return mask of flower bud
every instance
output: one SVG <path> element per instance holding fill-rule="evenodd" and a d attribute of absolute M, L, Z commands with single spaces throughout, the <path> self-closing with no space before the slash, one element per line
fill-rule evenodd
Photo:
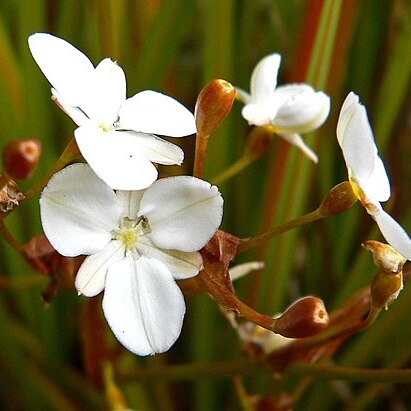
<path fill-rule="evenodd" d="M 403 281 L 402 272 L 395 274 L 390 274 L 379 272 L 374 278 L 371 284 L 371 289 L 372 305 L 376 308 L 380 309 L 384 308 L 387 309 L 389 304 L 398 297 L 399 294 L 403 287 Z"/>
<path fill-rule="evenodd" d="M 234 87 L 227 81 L 220 79 L 215 79 L 208 83 L 201 91 L 197 99 L 195 110 L 195 118 L 198 134 L 203 135 L 209 135 L 218 128 L 221 123 L 230 111 L 235 98 L 236 92 Z"/>
<path fill-rule="evenodd" d="M 320 206 L 320 211 L 323 216 L 338 214 L 346 211 L 358 201 L 358 198 L 353 191 L 351 183 L 347 181 L 345 181 L 337 185 L 332 188 L 322 202 Z"/>
<path fill-rule="evenodd" d="M 245 144 L 246 144 L 245 148 L 246 152 L 250 158 L 254 160 L 258 158 L 266 152 L 271 143 L 273 134 L 272 130 L 268 127 L 254 127 L 250 133 L 247 139 Z"/>
<path fill-rule="evenodd" d="M 27 179 L 31 177 L 38 163 L 41 153 L 41 141 L 34 139 L 29 139 L 25 140 L 18 140 L 10 142 L 6 145 L 3 151 L 3 166 L 8 175 L 16 179 Z"/>
<path fill-rule="evenodd" d="M 16 182 L 7 176 L 0 175 L 0 212 L 6 212 L 11 210 L 15 207 L 18 206 L 20 201 L 22 201 L 25 197 L 23 193 L 21 192 L 19 187 Z"/>
<path fill-rule="evenodd" d="M 329 323 L 329 316 L 322 300 L 316 297 L 309 296 L 300 299 L 295 302 L 279 317 L 275 319 L 274 333 L 275 332 L 285 337 L 292 338 L 302 338 L 315 335 L 326 328 Z"/>
<path fill-rule="evenodd" d="M 372 252 L 374 264 L 379 268 L 386 274 L 396 274 L 401 272 L 406 259 L 393 248 L 390 245 L 382 243 L 378 241 L 368 240 L 361 245 L 366 249 Z"/>
<path fill-rule="evenodd" d="M 389 245 L 376 241 L 370 240 L 363 243 L 364 248 L 371 251 L 373 255 L 373 260 L 376 266 L 382 270 L 374 278 L 371 284 L 371 290 L 372 304 L 376 309 L 388 308 L 388 306 L 393 300 L 397 298 L 403 287 L 403 280 L 402 269 L 406 259 Z"/>

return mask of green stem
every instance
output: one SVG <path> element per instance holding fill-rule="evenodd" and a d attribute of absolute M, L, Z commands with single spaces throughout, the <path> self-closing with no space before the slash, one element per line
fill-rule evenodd
<path fill-rule="evenodd" d="M 147 368 L 135 369 L 131 372 L 118 375 L 116 379 L 122 383 L 140 381 L 166 381 L 170 380 L 177 381 L 193 381 L 198 379 L 221 378 L 231 378 L 236 375 L 241 374 L 260 374 L 268 370 L 265 364 L 260 360 L 256 358 L 248 358 L 244 357 L 239 359 L 217 362 L 170 366 L 161 368 Z"/>
<path fill-rule="evenodd" d="M 217 176 L 211 180 L 212 183 L 217 185 L 222 183 L 226 181 L 234 176 L 240 172 L 254 161 L 251 157 L 246 154 L 243 155 L 243 156 L 234 163 L 228 168 Z"/>
<path fill-rule="evenodd" d="M 366 369 L 346 367 L 329 366 L 313 364 L 293 364 L 286 369 L 290 374 L 300 376 L 309 376 L 316 379 L 337 380 L 343 380 L 361 382 L 373 382 L 396 383 L 411 383 L 411 369 Z"/>
<path fill-rule="evenodd" d="M 0 289 L 15 290 L 27 289 L 28 288 L 46 285 L 48 280 L 46 277 L 36 274 L 30 275 L 23 277 L 12 279 L 0 277 Z"/>
<path fill-rule="evenodd" d="M 9 245 L 13 248 L 19 253 L 21 254 L 23 250 L 23 246 L 17 241 L 4 224 L 4 223 L 1 219 L 0 222 L 0 233 Z"/>
<path fill-rule="evenodd" d="M 272 230 L 259 235 L 255 237 L 252 237 L 241 239 L 238 248 L 238 253 L 254 248 L 263 244 L 269 240 L 292 229 L 296 228 L 325 217 L 326 215 L 322 213 L 320 207 L 314 211 L 287 222 L 276 227 Z"/>

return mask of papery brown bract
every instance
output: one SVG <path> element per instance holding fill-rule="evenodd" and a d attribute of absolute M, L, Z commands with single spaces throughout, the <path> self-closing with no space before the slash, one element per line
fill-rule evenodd
<path fill-rule="evenodd" d="M 51 278 L 50 282 L 42 293 L 43 301 L 47 303 L 51 302 L 56 296 L 60 288 L 70 289 L 74 289 L 74 279 L 84 257 L 76 257 L 74 258 L 61 256 L 52 246 L 48 240 L 44 235 L 39 235 L 34 237 L 27 243 L 23 247 L 23 255 L 28 263 L 34 270 Z"/>
<path fill-rule="evenodd" d="M 21 201 L 24 200 L 25 196 L 21 191 L 17 183 L 9 177 L 4 175 L 0 175 L 0 212 L 7 212 L 18 206 Z"/>
<path fill-rule="evenodd" d="M 23 246 L 23 253 L 25 258 L 28 263 L 34 270 L 46 275 L 50 275 L 57 269 L 59 256 L 48 240 L 44 235 L 39 235 L 34 237 L 28 242 Z"/>
<path fill-rule="evenodd" d="M 218 230 L 205 247 L 200 251 L 203 258 L 203 269 L 195 279 L 199 282 L 203 289 L 210 293 L 224 308 L 237 312 L 239 307 L 238 299 L 234 291 L 228 271 L 229 264 L 236 256 L 239 239 L 231 234 Z"/>

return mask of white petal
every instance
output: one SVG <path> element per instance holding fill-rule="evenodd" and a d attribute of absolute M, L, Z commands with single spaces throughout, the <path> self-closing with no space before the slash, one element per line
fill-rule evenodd
<path fill-rule="evenodd" d="M 248 121 L 248 124 L 258 126 L 263 126 L 270 125 L 272 117 L 276 114 L 270 111 L 270 105 L 257 104 L 251 103 L 253 104 L 248 104 L 243 107 L 242 111 L 242 115 L 244 119 Z"/>
<path fill-rule="evenodd" d="M 363 191 L 366 196 L 372 203 L 377 202 L 383 202 L 389 199 L 391 194 L 390 185 L 386 171 L 383 162 L 378 156 L 375 160 L 375 165 L 374 169 L 372 173 L 368 178 L 361 181 L 361 186 Z"/>
<path fill-rule="evenodd" d="M 61 254 L 67 256 L 76 256 L 82 254 L 93 254 L 103 249 L 111 239 L 111 230 L 118 226 L 121 213 L 121 207 L 114 192 L 101 180 L 94 173 L 87 164 L 75 164 L 67 167 L 53 176 L 41 194 L 40 203 L 41 220 L 44 232 L 55 249 Z"/>
<path fill-rule="evenodd" d="M 358 96 L 351 92 L 347 97 L 342 106 L 337 126 L 337 138 L 343 153 L 347 167 L 350 171 L 352 176 L 359 182 L 361 188 L 366 192 L 366 188 L 362 183 L 368 179 L 374 171 L 376 161 L 378 154 L 373 135 L 367 116 L 365 107 L 358 102 Z"/>
<path fill-rule="evenodd" d="M 30 36 L 28 40 L 30 50 L 36 62 L 47 79 L 56 90 L 66 103 L 74 107 L 79 106 L 83 93 L 87 88 L 94 70 L 93 65 L 86 55 L 64 40 L 46 33 L 37 33 Z"/>
<path fill-rule="evenodd" d="M 151 230 L 149 236 L 153 243 L 160 248 L 171 249 L 189 252 L 201 249 L 215 233 L 221 222 L 223 205 L 223 200 L 217 188 L 202 180 L 187 176 L 179 176 L 158 180 L 145 191 L 140 206 L 140 215 L 147 217 Z"/>
<path fill-rule="evenodd" d="M 249 93 L 242 89 L 238 87 L 235 87 L 236 91 L 236 99 L 244 103 L 244 104 L 248 104 L 251 103 L 251 96 Z"/>
<path fill-rule="evenodd" d="M 144 133 L 164 135 L 174 137 L 180 137 L 195 134 L 196 130 L 194 118 L 193 114 L 175 99 L 157 92 L 148 90 L 138 93 L 124 102 L 119 112 L 120 122 L 120 128 Z"/>
<path fill-rule="evenodd" d="M 106 318 L 113 332 L 119 341 L 129 350 L 138 355 L 150 355 L 167 351 L 174 343 L 180 334 L 185 312 L 185 305 L 182 293 L 172 277 L 170 272 L 161 262 L 142 257 L 135 262 L 131 257 L 110 267 L 107 275 L 103 303 L 103 310 Z"/>
<path fill-rule="evenodd" d="M 122 215 L 132 218 L 137 218 L 140 206 L 141 199 L 144 193 L 144 190 L 132 191 L 122 191 L 120 190 L 115 192 L 119 200 L 122 205 L 123 209 Z"/>
<path fill-rule="evenodd" d="M 269 100 L 270 101 L 276 88 L 278 72 L 281 61 L 281 56 L 278 54 L 271 54 L 260 60 L 254 69 L 251 78 L 250 88 L 252 103 L 266 104 Z"/>
<path fill-rule="evenodd" d="M 345 129 L 351 118 L 355 112 L 358 108 L 359 102 L 359 98 L 354 92 L 350 92 L 345 99 L 340 110 L 339 118 L 338 120 L 336 132 L 338 141 L 341 147 L 343 146 L 343 141 L 346 133 Z"/>
<path fill-rule="evenodd" d="M 377 213 L 372 215 L 379 227 L 382 234 L 388 243 L 390 245 L 399 253 L 409 260 L 411 260 L 411 240 L 408 235 L 402 227 L 387 213 L 382 209 Z"/>
<path fill-rule="evenodd" d="M 186 279 L 197 275 L 202 267 L 202 259 L 200 253 L 196 252 L 186 252 L 174 250 L 166 250 L 156 247 L 147 236 L 140 238 L 137 247 L 138 252 L 142 255 L 147 257 L 154 258 L 164 263 L 171 272 L 175 279 Z"/>
<path fill-rule="evenodd" d="M 134 144 L 133 139 L 129 138 L 126 134 L 116 131 L 104 131 L 90 121 L 75 130 L 75 138 L 81 153 L 98 176 L 114 189 L 123 190 L 137 190 L 145 188 L 151 184 L 157 177 L 157 171 L 150 161 L 140 153 L 140 144 Z"/>
<path fill-rule="evenodd" d="M 330 100 L 328 96 L 321 92 L 316 92 L 310 87 L 306 85 L 292 85 L 275 90 L 275 99 L 281 100 L 283 103 L 276 113 L 275 118 L 271 121 L 276 132 L 281 133 L 297 133 L 302 134 L 310 132 L 316 129 L 322 125 L 328 116 L 330 109 Z"/>
<path fill-rule="evenodd" d="M 90 255 L 85 259 L 77 273 L 75 280 L 75 287 L 79 293 L 88 297 L 92 297 L 100 293 L 104 289 L 106 276 L 108 268 L 113 264 L 120 261 L 124 258 L 125 251 L 120 241 L 110 241 L 110 243 L 102 250 L 96 254 Z"/>
<path fill-rule="evenodd" d="M 264 268 L 265 265 L 264 262 L 256 261 L 252 261 L 254 262 L 250 262 L 239 264 L 238 264 L 234 266 L 228 270 L 231 282 L 232 281 L 234 281 L 247 275 L 253 271 L 265 269 Z"/>
<path fill-rule="evenodd" d="M 122 104 L 126 99 L 126 81 L 124 71 L 114 62 L 111 59 L 107 58 L 100 62 L 93 72 L 92 76 L 86 90 L 80 107 L 86 113 L 89 118 L 106 125 L 111 125 L 118 120 L 118 113 Z"/>
<path fill-rule="evenodd" d="M 299 148 L 306 156 L 308 158 L 314 162 L 314 163 L 318 163 L 318 156 L 305 144 L 303 140 L 299 134 L 281 134 L 280 132 L 279 136 L 285 139 L 285 140 Z"/>
<path fill-rule="evenodd" d="M 184 158 L 184 151 L 178 146 L 156 136 L 152 134 L 139 133 L 132 131 L 120 131 L 123 141 L 130 141 L 130 145 L 137 147 L 141 155 L 153 162 L 165 165 L 181 165 Z"/>
<path fill-rule="evenodd" d="M 56 103 L 66 114 L 70 116 L 73 121 L 79 126 L 80 126 L 88 121 L 89 121 L 89 119 L 83 111 L 77 107 L 71 106 L 56 90 L 52 88 L 52 94 L 53 98 Z"/>

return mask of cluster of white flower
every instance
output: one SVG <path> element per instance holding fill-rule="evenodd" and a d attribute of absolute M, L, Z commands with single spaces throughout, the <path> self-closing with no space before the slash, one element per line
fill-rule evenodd
<path fill-rule="evenodd" d="M 106 319 L 118 340 L 133 353 L 144 355 L 165 352 L 179 337 L 185 312 L 184 298 L 174 279 L 185 279 L 197 275 L 203 265 L 199 250 L 206 245 L 221 224 L 223 200 L 217 188 L 202 180 L 189 176 L 173 177 L 157 180 L 157 170 L 151 162 L 163 164 L 181 164 L 184 154 L 179 147 L 150 133 L 177 137 L 194 134 L 196 130 L 193 114 L 171 97 L 152 91 L 143 91 L 126 100 L 126 84 L 123 70 L 113 61 L 105 59 L 95 68 L 86 56 L 66 41 L 45 33 L 36 33 L 29 38 L 29 46 L 35 60 L 53 87 L 52 92 L 57 103 L 79 126 L 75 131 L 75 138 L 80 151 L 88 164 L 74 164 L 55 174 L 42 193 L 40 201 L 42 223 L 45 234 L 56 250 L 64 256 L 88 255 L 76 276 L 75 285 L 80 295 L 95 296 L 104 290 L 103 308 Z"/>
<path fill-rule="evenodd" d="M 218 228 L 222 220 L 223 200 L 217 188 L 202 180 L 189 176 L 171 177 L 157 180 L 157 170 L 152 162 L 166 165 L 181 164 L 185 153 L 178 147 L 153 134 L 180 137 L 193 134 L 197 131 L 193 114 L 173 98 L 153 91 L 142 91 L 127 100 L 125 73 L 115 62 L 106 58 L 95 67 L 85 55 L 66 41 L 46 33 L 37 33 L 29 37 L 29 46 L 33 57 L 52 86 L 53 98 L 78 126 L 74 133 L 79 150 L 88 164 L 74 164 L 55 174 L 43 191 L 40 200 L 42 224 L 46 235 L 56 250 L 64 256 L 87 255 L 76 277 L 75 285 L 79 293 L 91 297 L 104 291 L 103 310 L 109 325 L 120 342 L 133 353 L 147 355 L 166 351 L 180 335 L 185 309 L 183 296 L 175 280 L 189 278 L 198 274 L 202 267 L 202 259 L 199 250 L 206 245 Z M 298 147 L 313 161 L 317 162 L 317 155 L 305 145 L 300 135 L 320 127 L 329 115 L 330 97 L 303 83 L 276 87 L 276 80 L 281 58 L 277 53 L 260 60 L 252 75 L 249 94 L 237 88 L 237 95 L 245 103 L 242 115 L 251 125 L 272 127 L 272 131 Z M 406 258 L 411 259 L 411 241 L 399 224 L 384 211 L 379 202 L 389 200 L 390 188 L 385 170 L 377 151 L 365 110 L 354 93 L 350 93 L 342 106 L 337 128 L 337 137 L 343 152 L 353 190 L 369 213 L 376 221 L 387 241 Z"/>

